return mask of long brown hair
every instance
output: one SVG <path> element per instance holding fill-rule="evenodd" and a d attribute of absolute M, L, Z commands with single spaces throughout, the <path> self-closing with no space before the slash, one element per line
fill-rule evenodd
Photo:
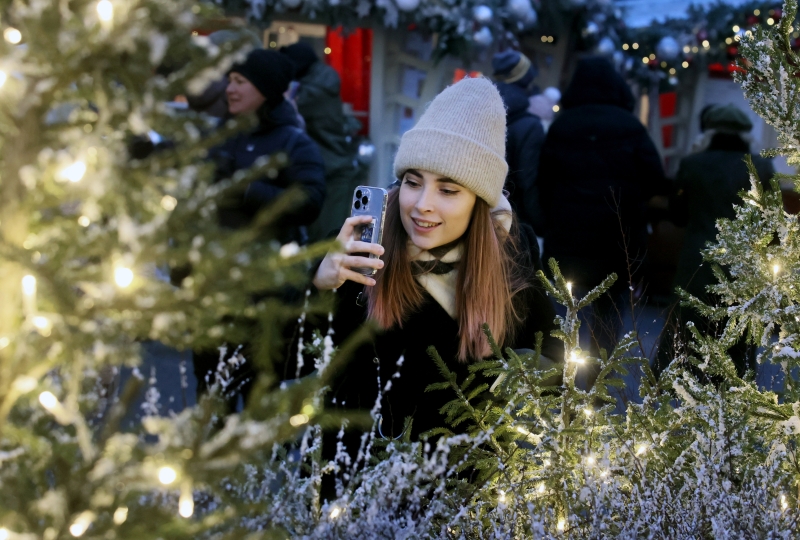
<path fill-rule="evenodd" d="M 511 232 L 507 232 L 497 215 L 493 215 L 488 203 L 478 198 L 473 209 L 470 224 L 462 238 L 463 254 L 457 268 L 456 307 L 459 330 L 459 344 L 458 359 L 463 362 L 487 357 L 492 353 L 481 326 L 486 322 L 499 345 L 512 338 L 520 317 L 513 303 L 514 296 L 528 285 L 523 266 L 519 264 L 521 256 L 516 239 L 516 223 L 512 222 Z M 385 268 L 377 275 L 377 284 L 368 290 L 368 315 L 383 328 L 402 327 L 405 319 L 420 307 L 424 299 L 423 290 L 413 278 L 407 247 L 408 236 L 401 222 L 398 187 L 389 192 L 383 240 Z"/>

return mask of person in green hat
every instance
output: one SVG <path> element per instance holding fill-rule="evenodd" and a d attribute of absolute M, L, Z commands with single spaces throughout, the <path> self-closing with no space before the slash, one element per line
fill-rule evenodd
<path fill-rule="evenodd" d="M 751 156 L 763 186 L 769 189 L 774 170 L 771 161 L 750 152 L 750 133 L 753 125 L 747 114 L 733 105 L 715 105 L 703 111 L 702 120 L 705 130 L 700 151 L 682 159 L 676 178 L 675 192 L 670 201 L 671 220 L 678 226 L 687 228 L 672 287 L 679 287 L 712 306 L 717 301 L 706 287 L 717 282 L 710 265 L 704 264 L 701 253 L 710 242 L 714 242 L 717 234 L 716 221 L 721 218 L 735 219 L 734 205 L 743 203 L 739 193 L 750 188 L 750 176 L 744 160 L 747 155 Z M 673 324 L 679 329 L 685 328 L 684 323 L 692 320 L 703 331 L 709 325 L 693 310 L 679 306 L 675 297 L 675 306 L 663 333 L 655 366 L 656 373 L 660 373 L 675 356 Z M 747 369 L 755 369 L 755 350 L 750 350 L 743 341 L 729 351 L 741 377 Z"/>

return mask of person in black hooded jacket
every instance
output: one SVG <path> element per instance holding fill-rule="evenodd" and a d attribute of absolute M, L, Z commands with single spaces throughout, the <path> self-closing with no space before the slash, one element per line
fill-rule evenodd
<path fill-rule="evenodd" d="M 531 226 L 538 235 L 543 235 L 545 224 L 540 205 L 536 182 L 541 148 L 546 136 L 540 119 L 528 111 L 529 105 L 528 88 L 536 76 L 537 70 L 526 56 L 517 51 L 509 50 L 494 55 L 492 63 L 496 85 L 507 110 L 507 134 L 506 155 L 509 171 L 504 188 L 509 192 L 509 200 L 521 221 Z"/>
<path fill-rule="evenodd" d="M 541 205 L 545 220 L 544 260 L 555 258 L 566 278 L 572 281 L 576 292 L 587 291 L 600 283 L 609 273 L 616 272 L 619 279 L 610 293 L 595 304 L 591 352 L 596 355 L 599 347 L 608 348 L 615 346 L 619 320 L 614 300 L 629 288 L 629 269 L 634 272 L 641 266 L 647 246 L 646 202 L 663 188 L 664 175 L 659 155 L 645 128 L 633 114 L 634 98 L 628 86 L 608 61 L 602 58 L 588 58 L 580 61 L 574 76 L 562 99 L 562 110 L 549 129 L 542 149 L 538 179 Z"/>

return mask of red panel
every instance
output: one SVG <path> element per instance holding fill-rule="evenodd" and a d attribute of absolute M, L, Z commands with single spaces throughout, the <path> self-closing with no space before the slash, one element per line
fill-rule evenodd
<path fill-rule="evenodd" d="M 356 116 L 362 123 L 362 134 L 368 134 L 369 122 L 370 90 L 371 80 L 371 57 L 373 33 L 371 29 L 357 29 L 347 34 L 340 28 L 328 28 L 326 39 L 326 47 L 330 48 L 330 53 L 326 55 L 326 62 L 338 72 L 341 80 L 341 95 L 342 101 L 350 104 Z"/>
<path fill-rule="evenodd" d="M 670 92 L 666 93 L 659 94 L 659 113 L 661 118 L 667 118 L 675 116 L 676 109 L 677 95 L 675 92 Z"/>
<path fill-rule="evenodd" d="M 666 126 L 662 126 L 662 140 L 664 148 L 669 148 L 673 146 L 674 126 L 672 125 L 668 125 Z"/>

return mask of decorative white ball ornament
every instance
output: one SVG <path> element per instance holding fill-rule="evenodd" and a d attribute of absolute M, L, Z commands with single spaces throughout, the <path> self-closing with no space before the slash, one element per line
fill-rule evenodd
<path fill-rule="evenodd" d="M 601 39 L 597 46 L 597 53 L 604 56 L 609 56 L 613 54 L 616 47 L 614 41 L 610 38 L 606 36 Z"/>
<path fill-rule="evenodd" d="M 290 9 L 294 9 L 298 7 L 299 7 L 302 2 L 302 0 L 282 0 L 283 5 L 288 8 Z"/>
<path fill-rule="evenodd" d="M 493 38 L 491 31 L 487 27 L 483 27 L 473 34 L 473 39 L 475 43 L 481 46 L 486 47 L 492 44 Z"/>
<path fill-rule="evenodd" d="M 399 9 L 403 11 L 410 11 L 414 10 L 419 6 L 420 0 L 395 0 L 396 3 Z"/>
<path fill-rule="evenodd" d="M 530 10 L 532 10 L 532 6 L 530 0 L 508 0 L 507 7 L 512 16 L 519 20 L 525 20 Z"/>
<path fill-rule="evenodd" d="M 480 24 L 485 25 L 491 23 L 493 16 L 493 12 L 491 8 L 485 5 L 479 5 L 474 7 L 473 12 L 473 17 L 476 22 Z"/>
<path fill-rule="evenodd" d="M 680 47 L 676 39 L 670 36 L 666 36 L 659 41 L 656 47 L 656 54 L 659 59 L 669 61 L 676 59 L 680 53 Z"/>

